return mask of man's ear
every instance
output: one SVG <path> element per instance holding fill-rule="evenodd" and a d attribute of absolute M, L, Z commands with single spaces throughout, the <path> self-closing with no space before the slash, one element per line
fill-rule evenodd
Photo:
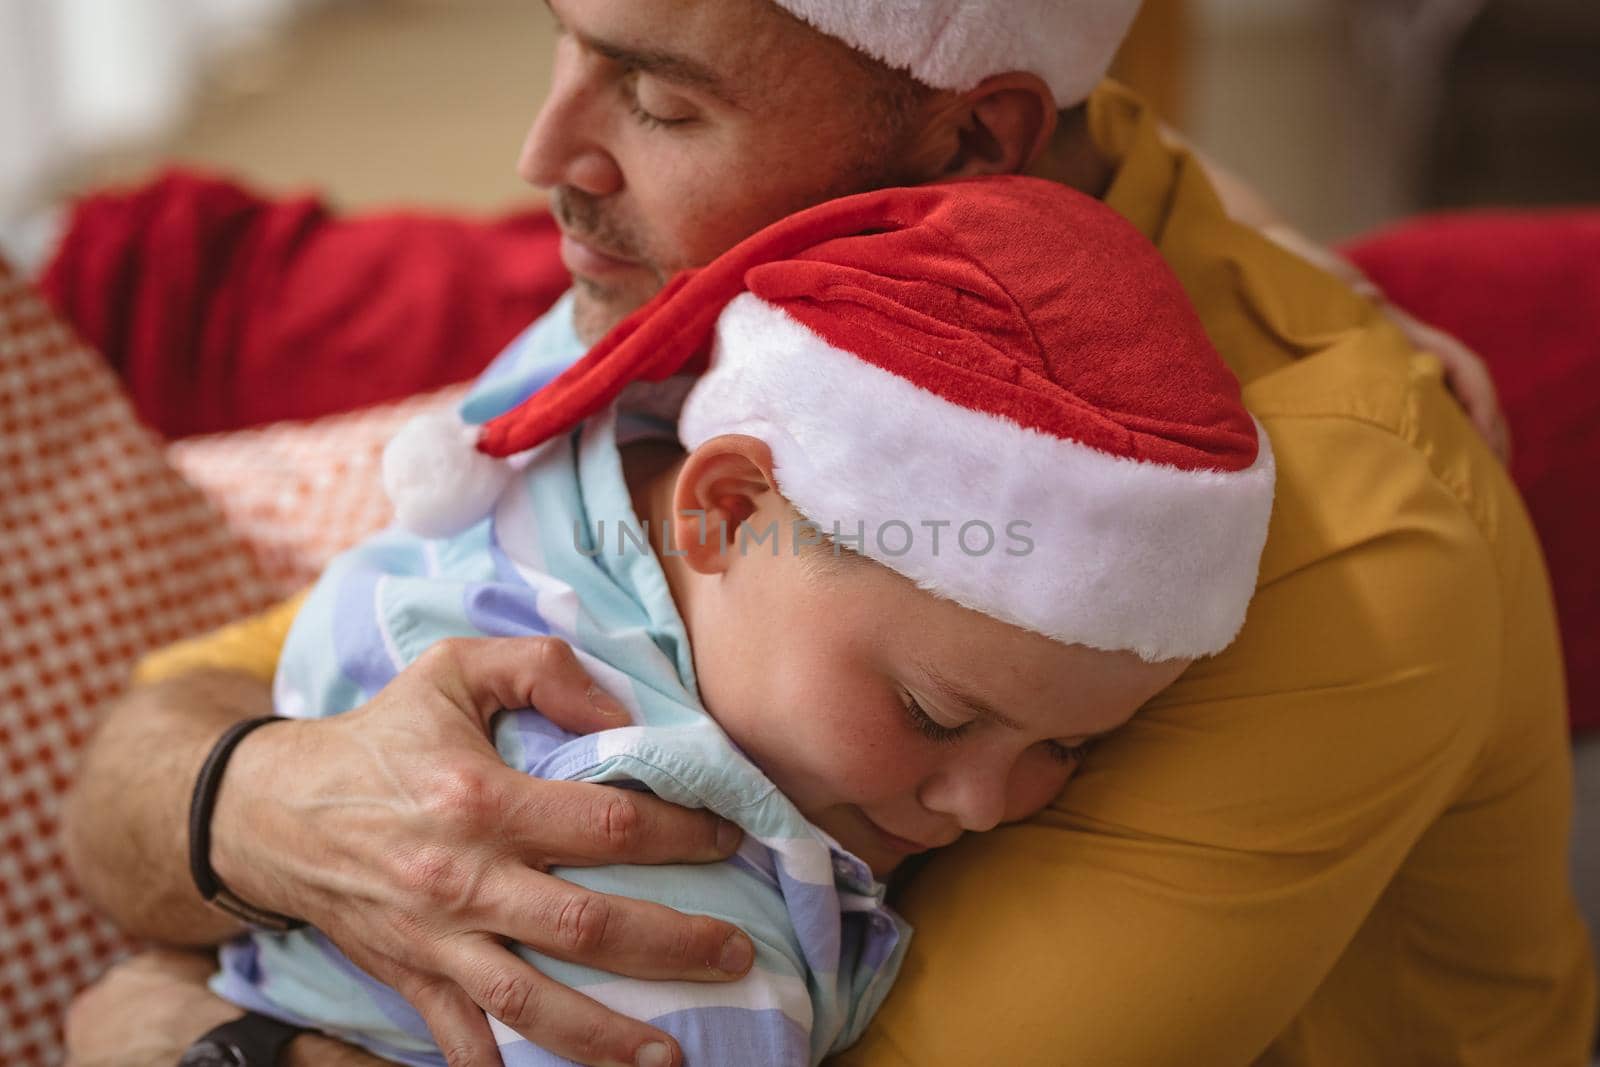
<path fill-rule="evenodd" d="M 908 167 L 917 180 L 925 181 L 1021 173 L 1043 153 L 1055 130 L 1057 113 L 1053 94 L 1041 77 L 1027 72 L 1013 72 L 992 76 L 967 93 L 947 94 L 935 104 L 908 152 Z"/>
<path fill-rule="evenodd" d="M 745 435 L 725 435 L 706 442 L 691 452 L 680 470 L 674 490 L 671 524 L 672 548 L 696 572 L 706 575 L 723 573 L 738 554 L 740 526 L 762 510 L 777 514 L 770 506 L 778 495 L 770 448 L 761 440 Z"/>

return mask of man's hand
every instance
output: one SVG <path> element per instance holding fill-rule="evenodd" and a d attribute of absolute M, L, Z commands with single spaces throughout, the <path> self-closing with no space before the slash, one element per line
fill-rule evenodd
<path fill-rule="evenodd" d="M 555 865 L 713 861 L 730 855 L 740 840 L 739 830 L 706 812 L 691 812 L 634 791 L 532 778 L 507 767 L 487 738 L 491 717 L 501 709 L 533 707 L 560 725 L 579 732 L 628 723 L 626 710 L 594 686 L 567 645 L 551 638 L 458 640 L 439 643 L 360 710 L 322 720 L 276 724 L 246 738 L 225 773 L 213 823 L 213 866 L 226 885 L 252 904 L 303 918 L 327 935 L 360 966 L 404 995 L 425 1018 L 452 1066 L 499 1063 L 484 1011 L 550 1051 L 590 1064 L 680 1064 L 682 1055 L 667 1034 L 620 1016 L 546 977 L 515 955 L 505 943 L 520 942 L 556 957 L 644 979 L 730 980 L 741 976 L 753 962 L 753 947 L 733 926 L 651 904 L 595 894 L 543 872 Z"/>
<path fill-rule="evenodd" d="M 67 1067 L 172 1067 L 191 1044 L 213 1028 L 239 1017 L 242 1010 L 210 994 L 204 983 L 215 968 L 215 955 L 158 949 L 119 963 L 75 999 L 65 1020 Z M 318 1035 L 308 1034 L 295 1038 L 286 1054 L 285 1067 L 380 1067 L 384 1062 L 357 1049 Z"/>
<path fill-rule="evenodd" d="M 538 780 L 507 768 L 487 737 L 496 711 L 532 706 L 569 731 L 586 732 L 628 723 L 626 711 L 592 684 L 567 645 L 548 638 L 444 641 L 362 708 L 330 719 L 279 723 L 255 732 L 239 745 L 223 777 L 212 824 L 212 864 L 227 886 L 251 904 L 305 919 L 324 932 L 358 964 L 405 995 L 425 1018 L 453 1067 L 500 1063 L 484 1012 L 555 1053 L 588 1064 L 680 1064 L 682 1052 L 666 1034 L 615 1014 L 543 976 L 506 947 L 518 941 L 553 956 L 637 978 L 715 981 L 738 979 L 754 962 L 750 939 L 727 924 L 646 903 L 598 895 L 543 872 L 555 865 L 715 861 L 733 853 L 741 834 L 708 812 L 687 811 L 640 793 L 587 784 Z M 172 944 L 209 945 L 238 931 L 238 924 L 202 902 L 187 872 L 187 811 L 195 775 L 217 738 L 232 723 L 270 711 L 270 697 L 261 681 L 235 672 L 200 672 L 134 690 L 113 708 L 86 750 L 65 818 L 67 850 L 81 885 L 98 904 L 133 935 Z"/>
<path fill-rule="evenodd" d="M 1356 266 L 1335 251 L 1310 239 L 1287 222 L 1267 201 L 1255 187 L 1215 161 L 1170 127 L 1162 126 L 1162 137 L 1172 149 L 1190 153 L 1201 165 L 1230 218 L 1257 231 L 1281 247 L 1346 282 L 1353 290 L 1373 301 L 1418 350 L 1435 355 L 1443 365 L 1447 385 L 1502 463 L 1509 463 L 1511 446 L 1509 430 L 1500 406 L 1498 394 L 1485 362 L 1474 352 L 1448 333 L 1430 326 L 1389 302 L 1379 288 Z"/>
<path fill-rule="evenodd" d="M 188 1046 L 211 1029 L 242 1014 L 239 1009 L 211 996 L 203 983 L 216 966 L 214 954 L 159 950 L 118 964 L 74 999 L 65 1021 L 68 1067 L 172 1067 Z"/>
<path fill-rule="evenodd" d="M 1280 223 L 1262 228 L 1262 233 L 1280 246 L 1345 281 L 1358 293 L 1370 300 L 1403 332 L 1414 347 L 1437 357 L 1443 366 L 1446 384 L 1490 447 L 1503 463 L 1509 463 L 1511 451 L 1510 432 L 1500 405 L 1498 393 L 1486 364 L 1478 355 L 1451 335 L 1427 324 L 1387 300 L 1380 288 L 1362 273 L 1355 265 L 1333 251 L 1312 241 L 1291 227 Z"/>
<path fill-rule="evenodd" d="M 1510 431 L 1501 408 L 1498 393 L 1485 361 L 1460 341 L 1444 331 L 1431 326 L 1379 296 L 1380 306 L 1387 316 L 1398 325 L 1415 347 L 1436 356 L 1443 366 L 1446 383 L 1473 423 L 1503 464 L 1509 464 L 1512 452 Z"/>

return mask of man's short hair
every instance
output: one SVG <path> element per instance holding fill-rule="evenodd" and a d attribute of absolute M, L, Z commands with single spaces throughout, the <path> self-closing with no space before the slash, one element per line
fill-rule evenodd
<path fill-rule="evenodd" d="M 893 68 L 870 56 L 852 50 L 852 55 L 861 69 L 868 75 L 872 86 L 870 102 L 873 111 L 883 117 L 885 124 L 883 131 L 885 142 L 891 145 L 896 144 L 905 136 L 921 108 L 938 91 L 922 83 L 907 71 Z"/>

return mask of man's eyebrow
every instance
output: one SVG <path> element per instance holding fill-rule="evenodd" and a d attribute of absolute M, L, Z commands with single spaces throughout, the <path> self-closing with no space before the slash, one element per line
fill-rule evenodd
<path fill-rule="evenodd" d="M 632 48 L 595 38 L 574 30 L 570 27 L 564 27 L 565 31 L 575 37 L 584 47 L 625 68 L 640 71 L 673 83 L 703 91 L 731 105 L 738 106 L 737 101 L 719 74 L 705 65 L 687 57 L 668 52 Z M 559 24 L 560 18 L 549 4 L 549 0 L 544 1 Z"/>
<path fill-rule="evenodd" d="M 977 718 L 994 722 L 1008 729 L 1019 731 L 1023 729 L 1021 725 L 981 699 L 967 692 L 932 665 L 924 661 L 919 663 L 920 670 L 939 693 Z"/>

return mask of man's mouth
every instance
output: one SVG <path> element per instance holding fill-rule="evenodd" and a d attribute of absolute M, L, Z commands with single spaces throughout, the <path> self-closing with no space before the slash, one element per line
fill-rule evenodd
<path fill-rule="evenodd" d="M 569 232 L 563 231 L 561 246 L 561 257 L 565 266 L 574 276 L 595 280 L 602 280 L 608 277 L 637 270 L 641 266 L 639 261 L 580 239 Z"/>

